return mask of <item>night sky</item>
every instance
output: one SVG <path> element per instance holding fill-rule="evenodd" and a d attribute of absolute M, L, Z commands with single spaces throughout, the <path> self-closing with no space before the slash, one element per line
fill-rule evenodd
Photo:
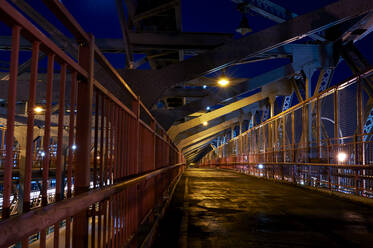
<path fill-rule="evenodd" d="M 241 15 L 236 8 L 236 4 L 229 0 L 182 0 L 182 10 L 183 32 L 206 32 L 229 33 L 234 33 L 241 20 Z M 79 21 L 86 31 L 91 32 L 98 38 L 121 38 L 121 32 L 114 0 L 109 1 L 75 0 L 63 0 L 64 4 Z M 228 73 L 234 77 L 252 77 L 290 62 L 284 59 L 280 60 L 274 60 L 230 68 Z M 284 7 L 297 14 L 304 14 L 336 1 L 334 0 L 302 1 L 296 0 L 274 0 L 272 1 Z M 254 33 L 277 24 L 272 21 L 261 16 L 253 12 L 252 15 L 247 15 L 248 21 Z M 372 64 L 373 62 L 373 52 L 369 45 L 373 39 L 373 34 L 359 41 L 356 45 Z M 352 74 L 343 61 L 338 67 L 334 77 L 333 84 L 334 84 L 348 77 Z M 125 67 L 123 55 L 114 55 L 108 55 L 111 62 L 117 67 L 121 68 Z M 234 38 L 240 37 L 237 33 Z"/>
<path fill-rule="evenodd" d="M 188 32 L 203 32 L 234 33 L 240 22 L 241 18 L 241 14 L 237 11 L 236 6 L 231 0 L 182 0 L 182 9 L 183 31 Z M 116 5 L 114 0 L 61 0 L 64 4 L 87 32 L 93 33 L 96 38 L 122 38 L 121 31 L 117 14 Z M 228 69 L 228 74 L 233 77 L 252 77 L 290 62 L 286 59 L 278 59 L 239 66 Z M 334 0 L 302 1 L 295 0 L 274 0 L 272 1 L 298 14 L 303 14 L 319 8 L 336 1 Z M 255 13 L 247 15 L 250 25 L 254 33 L 277 24 Z M 32 6 L 40 12 L 68 36 L 73 36 L 64 28 L 41 2 L 41 0 L 27 0 Z M 371 63 L 373 63 L 373 52 L 370 46 L 373 40 L 373 34 L 368 36 L 355 44 Z M 345 64 L 341 62 L 334 75 L 332 84 L 337 83 L 346 78 L 351 76 L 351 72 Z M 118 68 L 125 68 L 125 59 L 123 54 L 105 54 L 113 65 Z M 0 35 L 10 35 L 9 30 L 0 26 Z M 134 59 L 142 57 L 142 55 L 137 55 Z M 150 68 L 146 64 L 142 69 Z M 239 38 L 240 35 L 236 33 L 235 38 Z"/>

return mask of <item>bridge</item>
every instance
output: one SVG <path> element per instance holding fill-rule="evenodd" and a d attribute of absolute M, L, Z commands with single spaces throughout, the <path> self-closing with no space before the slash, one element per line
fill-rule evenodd
<path fill-rule="evenodd" d="M 370 247 L 372 242 L 373 170 L 373 55 L 370 51 L 373 26 L 373 2 L 364 0 L 329 0 L 296 5 L 290 1 L 250 0 L 217 0 L 213 5 L 195 1 L 165 0 L 153 1 L 139 0 L 94 1 L 90 7 L 80 1 L 48 0 L 36 1 L 0 0 L 0 247 L 269 247 L 343 247 Z"/>

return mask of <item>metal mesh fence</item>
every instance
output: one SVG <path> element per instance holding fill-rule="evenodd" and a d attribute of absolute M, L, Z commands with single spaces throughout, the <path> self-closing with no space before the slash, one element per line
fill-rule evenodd
<path fill-rule="evenodd" d="M 373 145 L 371 140 L 372 134 L 369 130 L 371 106 L 371 99 L 364 94 L 362 88 L 363 83 L 356 80 L 351 80 L 331 88 L 289 109 L 250 129 L 238 137 L 212 151 L 203 158 L 201 164 L 206 165 L 223 166 L 236 169 L 253 175 L 283 180 L 317 187 L 321 187 L 346 193 L 352 193 L 373 198 Z M 227 150 L 221 156 L 217 156 L 222 148 Z M 235 149 L 225 149 L 234 145 Z M 244 142 L 246 136 L 247 142 Z"/>

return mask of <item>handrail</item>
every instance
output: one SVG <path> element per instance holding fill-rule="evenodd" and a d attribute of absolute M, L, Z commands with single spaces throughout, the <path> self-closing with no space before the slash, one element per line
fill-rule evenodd
<path fill-rule="evenodd" d="M 143 175 L 138 176 L 116 184 L 99 189 L 80 194 L 78 196 L 61 201 L 23 214 L 19 216 L 12 217 L 0 223 L 0 247 L 7 247 L 16 242 L 28 236 L 41 231 L 50 226 L 71 216 L 73 216 L 97 202 L 99 202 L 111 196 L 116 193 L 120 192 L 132 185 L 144 180 L 147 180 L 167 171 L 171 169 L 185 165 L 185 163 L 180 163 L 152 171 Z"/>
<path fill-rule="evenodd" d="M 39 48 L 47 54 L 53 52 L 56 56 L 57 61 L 65 63 L 70 67 L 77 71 L 78 73 L 87 78 L 88 76 L 88 72 L 82 68 L 79 64 L 70 57 L 52 41 L 39 30 L 36 27 L 5 0 L 0 0 L 0 19 L 6 23 L 11 20 L 16 22 L 18 26 L 22 27 L 22 32 L 23 36 L 31 42 L 36 41 L 42 41 Z"/>
<path fill-rule="evenodd" d="M 370 67 L 370 68 L 360 74 L 356 76 L 351 77 L 340 84 L 331 87 L 311 97 L 284 111 L 255 126 L 240 134 L 240 135 L 233 138 L 227 142 L 229 143 L 232 141 L 236 140 L 245 135 L 246 135 L 254 130 L 255 130 L 264 126 L 275 120 L 279 119 L 285 115 L 299 109 L 308 103 L 316 100 L 325 95 L 331 94 L 335 92 L 336 91 L 343 89 L 351 84 L 352 84 L 361 79 L 363 79 L 372 75 L 373 73 L 373 67 Z M 223 146 L 227 144 L 227 143 L 225 143 L 216 148 L 216 149 Z M 363 136 L 367 134 L 365 134 L 361 134 L 357 136 Z"/>
<path fill-rule="evenodd" d="M 215 162 L 213 163 L 208 163 L 211 165 L 256 165 L 260 164 L 265 165 L 292 165 L 309 166 L 330 167 L 340 168 L 347 169 L 362 169 L 373 168 L 373 165 L 368 165 L 348 164 L 334 164 L 316 163 L 312 163 L 292 162 L 260 162 L 255 163 L 251 162 Z"/>

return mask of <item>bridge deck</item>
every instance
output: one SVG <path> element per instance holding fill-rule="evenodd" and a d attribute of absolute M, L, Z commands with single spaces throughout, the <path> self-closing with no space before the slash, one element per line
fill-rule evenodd
<path fill-rule="evenodd" d="M 341 199 L 287 185 L 279 184 L 231 172 L 208 169 L 198 169 L 194 168 L 186 170 L 176 190 L 168 212 L 160 225 L 160 231 L 155 242 L 157 247 L 299 247 L 373 247 L 373 208 L 363 206 Z"/>

